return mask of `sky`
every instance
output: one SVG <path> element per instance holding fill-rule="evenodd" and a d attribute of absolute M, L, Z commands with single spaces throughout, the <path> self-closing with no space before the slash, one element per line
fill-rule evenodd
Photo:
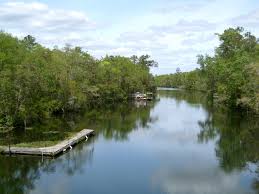
<path fill-rule="evenodd" d="M 177 66 L 183 71 L 190 71 L 200 66 L 196 63 L 198 54 L 207 54 L 212 55 L 215 48 L 219 43 L 216 33 L 222 33 L 226 28 L 241 26 L 255 35 L 259 38 L 259 0 L 73 0 L 4 0 L 0 0 L 0 29 L 21 38 L 29 34 L 36 37 L 37 41 L 47 47 L 52 48 L 56 46 L 61 48 L 68 44 L 81 47 L 97 58 L 100 58 L 106 55 L 120 55 L 127 56 L 148 54 L 159 63 L 159 66 L 151 69 L 152 73 L 158 75 L 162 74 L 175 73 Z"/>

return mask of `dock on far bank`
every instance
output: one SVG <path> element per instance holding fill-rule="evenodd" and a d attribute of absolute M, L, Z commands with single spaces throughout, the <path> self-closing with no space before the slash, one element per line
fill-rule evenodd
<path fill-rule="evenodd" d="M 64 140 L 57 144 L 53 146 L 47 147 L 38 148 L 24 147 L 10 147 L 10 150 L 8 146 L 0 146 L 0 153 L 3 154 L 22 155 L 32 155 L 47 156 L 51 156 L 53 157 L 62 153 L 66 151 L 67 150 L 71 149 L 74 145 L 79 143 L 80 141 L 88 139 L 88 137 L 89 137 L 94 134 L 94 130 L 90 129 L 83 129 L 83 130 L 77 133 L 72 137 L 68 139 Z"/>

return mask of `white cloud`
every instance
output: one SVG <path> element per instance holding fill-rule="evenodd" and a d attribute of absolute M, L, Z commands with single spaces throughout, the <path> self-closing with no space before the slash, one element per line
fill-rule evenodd
<path fill-rule="evenodd" d="M 185 3 L 176 4 L 172 4 L 176 2 L 170 1 L 165 1 L 165 6 L 163 6 L 159 7 L 154 10 L 154 13 L 161 14 L 172 14 L 176 12 L 182 12 L 180 13 L 187 12 L 194 12 L 198 11 L 208 3 L 209 2 L 200 2 L 198 1 L 189 3 L 183 2 Z"/>
<path fill-rule="evenodd" d="M 164 26 L 152 26 L 150 29 L 155 32 L 160 33 L 179 33 L 194 32 L 198 32 L 215 30 L 216 26 L 216 24 L 209 22 L 205 20 L 197 20 L 189 21 L 182 19 L 183 20 L 179 20 L 176 24 Z"/>
<path fill-rule="evenodd" d="M 48 37 L 51 41 L 55 38 L 59 37 L 64 38 L 64 35 L 69 41 L 72 36 L 78 35 L 79 32 L 94 29 L 95 23 L 89 20 L 89 18 L 82 12 L 73 11 L 69 11 L 61 9 L 52 9 L 48 7 L 48 5 L 42 3 L 36 2 L 24 3 L 26 2 L 8 2 L 0 4 L 0 25 L 2 29 L 15 34 L 23 36 L 29 34 L 35 35 L 40 39 L 44 37 Z M 44 42 L 48 39 L 44 38 Z M 81 38 L 80 36 L 77 38 Z"/>
<path fill-rule="evenodd" d="M 258 35 L 259 29 L 259 9 L 255 9 L 247 14 L 244 14 L 234 18 L 229 21 L 229 23 L 234 25 L 239 26 L 245 27 L 257 32 Z"/>
<path fill-rule="evenodd" d="M 217 38 L 214 33 L 218 27 L 218 24 L 206 21 L 206 20 L 180 20 L 176 23 L 164 25 L 154 25 L 145 30 L 141 32 L 127 32 L 120 35 L 118 39 L 121 42 L 125 42 L 130 43 L 129 48 L 133 48 L 135 50 L 150 51 L 153 57 L 159 61 L 159 67 L 152 69 L 152 72 L 160 74 L 166 72 L 174 72 L 177 67 L 181 66 L 182 71 L 186 71 L 200 67 L 196 64 L 197 58 L 195 57 L 199 54 L 209 53 L 209 54 L 213 52 L 214 48 L 218 43 Z"/>
<path fill-rule="evenodd" d="M 173 73 L 178 66 L 182 64 L 182 71 L 188 71 L 197 68 L 196 59 L 197 54 L 212 54 L 213 50 L 219 43 L 214 33 L 221 32 L 228 27 L 243 26 L 257 35 L 259 34 L 259 9 L 244 8 L 242 12 L 244 5 L 250 5 L 244 0 L 239 0 L 235 3 L 231 0 L 227 4 L 224 0 L 211 1 L 213 0 L 179 1 L 165 0 L 157 1 L 151 10 L 143 10 L 140 15 L 128 16 L 129 21 L 122 21 L 126 24 L 117 23 L 113 21 L 114 17 L 110 20 L 103 18 L 103 15 L 112 13 L 102 13 L 99 21 L 95 15 L 96 22 L 89 19 L 87 14 L 83 11 L 75 11 L 68 9 L 57 9 L 52 7 L 50 3 L 46 4 L 38 2 L 21 1 L 5 1 L 5 3 L 0 3 L 0 28 L 17 36 L 22 37 L 30 34 L 36 37 L 38 41 L 46 46 L 53 47 L 54 45 L 63 46 L 67 43 L 76 46 L 80 46 L 87 50 L 94 56 L 99 57 L 107 54 L 114 55 L 118 54 L 129 56 L 135 54 L 139 55 L 144 54 L 150 54 L 153 58 L 159 62 L 159 67 L 151 71 L 157 73 Z M 97 9 L 96 14 L 100 14 Z M 220 13 L 219 8 L 222 10 Z"/>

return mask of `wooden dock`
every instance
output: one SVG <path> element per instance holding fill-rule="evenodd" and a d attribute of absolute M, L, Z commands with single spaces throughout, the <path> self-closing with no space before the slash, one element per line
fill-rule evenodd
<path fill-rule="evenodd" d="M 59 154 L 65 152 L 63 151 L 68 150 L 71 148 L 69 147 L 79 143 L 81 141 L 86 139 L 86 135 L 88 137 L 94 133 L 94 130 L 88 129 L 84 129 L 76 134 L 71 138 L 63 141 L 54 146 L 38 148 L 16 147 L 10 147 L 10 151 L 8 146 L 0 146 L 0 153 L 3 154 L 11 154 L 28 155 L 32 155 L 51 156 L 55 156 Z"/>

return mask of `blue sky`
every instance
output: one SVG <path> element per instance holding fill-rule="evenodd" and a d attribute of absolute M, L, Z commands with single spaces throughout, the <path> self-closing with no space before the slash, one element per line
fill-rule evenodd
<path fill-rule="evenodd" d="M 73 0 L 38 0 L 33 1 L 29 0 L 0 0 L 0 29 L 22 38 L 28 34 L 35 36 L 39 42 L 48 47 L 53 47 L 55 44 L 62 48 L 66 43 L 76 46 L 80 46 L 96 57 L 99 58 L 107 54 L 114 55 L 124 55 L 126 56 L 148 54 L 159 63 L 159 67 L 151 70 L 154 74 L 174 73 L 177 67 L 180 67 L 182 71 L 190 71 L 199 66 L 195 63 L 197 54 L 212 54 L 214 49 L 219 43 L 214 33 L 220 32 L 229 27 L 243 26 L 247 30 L 259 37 L 259 0 L 140 0 Z"/>

